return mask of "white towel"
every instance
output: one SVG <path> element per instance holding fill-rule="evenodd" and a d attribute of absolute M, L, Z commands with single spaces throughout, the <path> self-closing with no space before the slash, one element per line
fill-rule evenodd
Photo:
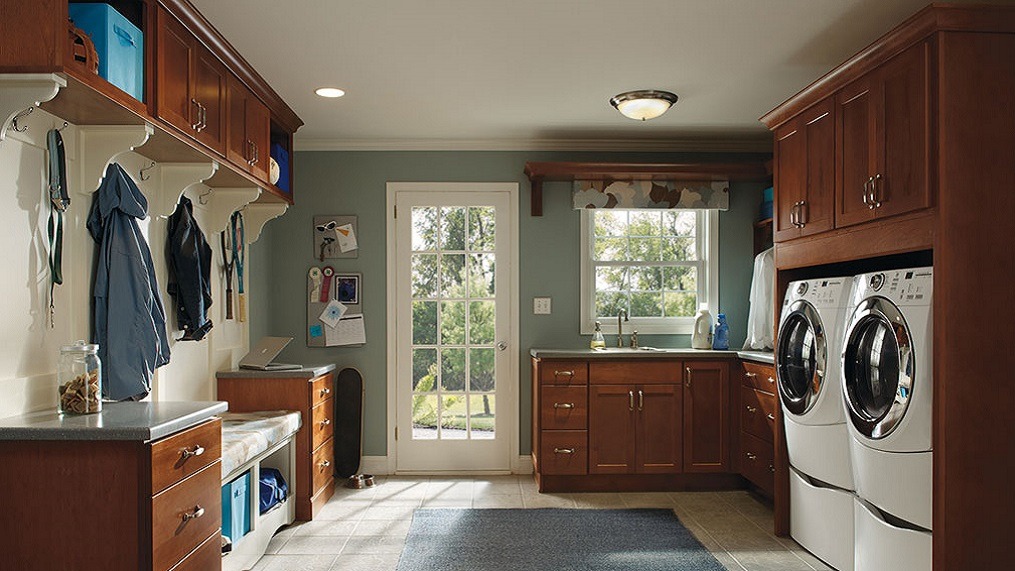
<path fill-rule="evenodd" d="M 750 308 L 747 329 L 747 336 L 744 346 L 744 350 L 770 350 L 774 348 L 774 284 L 775 277 L 774 248 L 769 249 L 757 255 L 755 259 L 750 297 Z"/>

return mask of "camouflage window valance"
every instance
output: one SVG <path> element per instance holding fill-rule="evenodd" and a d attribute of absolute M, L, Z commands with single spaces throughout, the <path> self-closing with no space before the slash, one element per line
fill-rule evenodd
<path fill-rule="evenodd" d="M 574 209 L 600 208 L 615 209 L 706 209 L 729 210 L 729 181 L 656 181 L 576 180 L 573 184 Z"/>

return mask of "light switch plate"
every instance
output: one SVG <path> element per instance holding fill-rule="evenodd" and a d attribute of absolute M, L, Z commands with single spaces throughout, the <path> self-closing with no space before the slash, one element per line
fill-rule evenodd
<path fill-rule="evenodd" d="M 533 313 L 537 315 L 547 315 L 551 314 L 551 297 L 533 297 Z"/>

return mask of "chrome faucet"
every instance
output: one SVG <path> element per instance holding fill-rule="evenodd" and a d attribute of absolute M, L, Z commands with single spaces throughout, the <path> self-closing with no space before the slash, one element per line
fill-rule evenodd
<path fill-rule="evenodd" d="M 628 314 L 625 309 L 620 309 L 617 316 L 618 324 L 618 329 L 617 348 L 624 348 L 623 339 L 622 324 L 624 320 L 625 321 L 629 321 Z M 621 315 L 623 315 L 623 321 L 621 319 Z"/>

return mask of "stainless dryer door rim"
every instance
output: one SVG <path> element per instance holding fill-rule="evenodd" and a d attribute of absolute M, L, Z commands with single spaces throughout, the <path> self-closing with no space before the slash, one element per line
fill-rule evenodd
<path fill-rule="evenodd" d="M 782 320 L 778 337 L 777 360 L 777 376 L 780 398 L 788 411 L 800 417 L 808 413 L 815 404 L 824 384 L 826 367 L 827 349 L 826 335 L 819 314 L 812 304 L 804 300 L 797 300 L 790 305 L 788 312 Z M 787 357 L 793 337 L 789 333 L 789 328 L 802 320 L 813 337 L 814 361 L 814 370 L 807 376 L 805 386 L 797 387 L 790 380 L 789 368 L 796 365 Z M 800 373 L 806 372 L 801 368 Z"/>
<path fill-rule="evenodd" d="M 841 372 L 844 400 L 853 426 L 865 437 L 875 440 L 887 437 L 902 422 L 912 397 L 915 374 L 915 363 L 910 330 L 901 312 L 893 302 L 884 297 L 872 296 L 862 301 L 855 309 L 848 321 L 842 352 Z M 881 382 L 894 385 L 891 395 L 883 391 L 886 387 Z M 897 368 L 897 372 L 883 370 L 887 367 Z M 887 346 L 891 352 L 876 351 Z"/>

